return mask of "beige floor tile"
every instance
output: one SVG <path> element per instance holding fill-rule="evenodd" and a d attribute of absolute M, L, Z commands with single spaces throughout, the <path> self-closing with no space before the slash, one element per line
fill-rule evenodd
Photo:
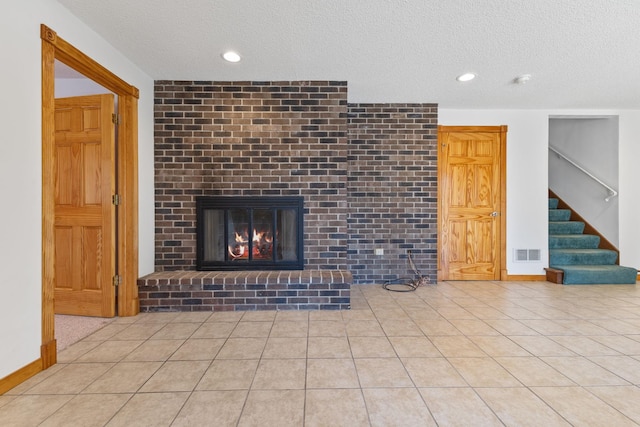
<path fill-rule="evenodd" d="M 543 335 L 553 336 L 566 335 L 571 335 L 574 333 L 569 329 L 564 327 L 557 323 L 558 322 L 553 320 L 547 319 L 527 319 L 523 320 L 520 320 L 522 323 L 531 328 L 537 332 Z"/>
<path fill-rule="evenodd" d="M 630 356 L 640 356 L 640 341 L 631 338 L 626 336 L 616 335 L 610 335 L 606 336 L 595 336 L 589 337 L 592 339 L 604 345 L 625 355 Z"/>
<path fill-rule="evenodd" d="M 311 427 L 344 426 L 355 427 L 368 427 L 370 425 L 364 399 L 361 390 L 357 389 L 329 389 L 325 390 L 306 390 L 306 397 L 304 427 Z"/>
<path fill-rule="evenodd" d="M 155 340 L 157 339 L 161 340 L 180 339 L 188 339 L 201 325 L 201 323 L 170 323 L 165 326 L 150 337 L 151 340 Z"/>
<path fill-rule="evenodd" d="M 345 323 L 341 320 L 309 320 L 309 336 L 312 337 L 316 336 L 319 337 L 337 337 L 346 336 L 346 332 Z"/>
<path fill-rule="evenodd" d="M 526 386 L 573 386 L 575 383 L 555 369 L 551 367 L 537 357 L 496 357 L 495 360 L 504 368 Z"/>
<path fill-rule="evenodd" d="M 270 337 L 284 337 L 288 338 L 297 337 L 308 337 L 308 322 L 284 321 L 276 321 L 271 330 Z"/>
<path fill-rule="evenodd" d="M 620 353 L 586 336 L 554 336 L 550 338 L 565 347 L 577 354 L 583 356 L 596 356 L 615 355 L 619 355 Z"/>
<path fill-rule="evenodd" d="M 479 335 L 483 336 L 488 335 L 499 335 L 499 332 L 483 321 L 478 319 L 453 319 L 450 321 L 463 335 L 470 336 L 474 336 Z"/>
<path fill-rule="evenodd" d="M 442 357 L 441 354 L 429 339 L 425 337 L 388 337 L 397 355 L 402 358 L 417 357 Z"/>
<path fill-rule="evenodd" d="M 259 364 L 251 388 L 255 390 L 283 390 L 304 389 L 305 385 L 306 371 L 306 360 L 302 359 L 262 359 Z"/>
<path fill-rule="evenodd" d="M 372 426 L 436 426 L 435 422 L 419 393 L 415 388 L 383 388 L 379 389 L 364 389 L 363 393 Z"/>
<path fill-rule="evenodd" d="M 188 339 L 170 356 L 169 360 L 213 360 L 224 344 L 226 340 L 222 339 Z"/>
<path fill-rule="evenodd" d="M 640 389 L 636 386 L 609 386 L 607 387 L 588 387 L 587 390 L 625 415 L 640 425 L 640 405 L 637 404 L 640 402 Z"/>
<path fill-rule="evenodd" d="M 516 387 L 521 386 L 520 382 L 494 360 L 490 358 L 449 358 L 449 361 L 460 374 L 465 379 L 467 383 L 473 387 Z"/>
<path fill-rule="evenodd" d="M 402 361 L 412 380 L 417 387 L 464 387 L 468 385 L 453 366 L 444 358 L 407 358 Z"/>
<path fill-rule="evenodd" d="M 232 391 L 197 391 L 191 394 L 189 398 L 171 426 L 174 427 L 211 427 L 214 423 L 216 427 L 235 427 L 240 417 L 248 392 L 244 390 L 234 390 Z"/>
<path fill-rule="evenodd" d="M 637 426 L 637 424 L 586 390 L 580 387 L 536 387 L 531 390 L 573 425 L 580 426 L 584 425 L 595 426 L 614 426 L 618 427 L 629 426 Z"/>
<path fill-rule="evenodd" d="M 309 311 L 303 310 L 291 310 L 289 311 L 277 311 L 275 321 L 278 322 L 284 321 L 299 322 L 309 322 Z"/>
<path fill-rule="evenodd" d="M 80 341 L 73 344 L 62 351 L 58 352 L 57 357 L 57 363 L 69 363 L 76 360 L 91 350 L 100 345 L 101 341 Z"/>
<path fill-rule="evenodd" d="M 268 311 L 249 311 L 245 312 L 242 318 L 243 321 L 275 321 L 276 316 L 278 311 Z"/>
<path fill-rule="evenodd" d="M 117 323 L 114 321 L 91 334 L 83 339 L 83 341 L 103 341 L 111 338 L 128 328 L 131 324 L 121 323 Z"/>
<path fill-rule="evenodd" d="M 227 322 L 236 323 L 243 319 L 246 312 L 238 311 L 224 311 L 220 312 L 213 312 L 205 322 L 216 322 L 214 323 L 223 322 Z"/>
<path fill-rule="evenodd" d="M 0 395 L 0 408 L 14 400 L 17 397 L 14 395 Z"/>
<path fill-rule="evenodd" d="M 270 359 L 290 359 L 307 358 L 307 346 L 308 348 L 307 338 L 302 337 L 296 338 L 284 338 L 272 337 L 267 340 L 265 348 L 262 357 Z"/>
<path fill-rule="evenodd" d="M 439 426 L 464 427 L 472 426 L 477 427 L 485 427 L 504 426 L 488 406 L 481 400 L 473 389 L 461 387 L 459 388 L 421 388 L 420 392 L 426 402 L 428 407 Z"/>
<path fill-rule="evenodd" d="M 342 322 L 343 318 L 342 317 L 342 311 L 338 310 L 319 310 L 315 311 L 309 311 L 309 322 L 318 321 L 337 321 Z"/>
<path fill-rule="evenodd" d="M 111 368 L 115 364 L 111 363 L 75 363 L 66 366 L 29 389 L 25 391 L 25 394 L 76 394 L 82 392 L 86 387 Z"/>
<path fill-rule="evenodd" d="M 166 361 L 185 341 L 181 339 L 171 339 L 169 340 L 147 340 L 122 359 L 124 361 Z"/>
<path fill-rule="evenodd" d="M 487 319 L 484 321 L 493 328 L 502 334 L 507 336 L 512 335 L 516 336 L 519 335 L 539 335 L 537 332 L 525 325 L 518 320 L 512 319 Z"/>
<path fill-rule="evenodd" d="M 503 336 L 472 336 L 468 338 L 488 355 L 495 357 L 502 356 L 506 357 L 513 356 L 531 356 L 531 354 L 508 338 Z"/>
<path fill-rule="evenodd" d="M 265 338 L 229 338 L 220 350 L 216 358 L 223 359 L 253 359 L 260 358 L 265 347 L 267 339 Z"/>
<path fill-rule="evenodd" d="M 171 392 L 192 391 L 196 386 L 209 366 L 209 361 L 168 361 L 161 366 L 156 372 L 144 385 L 140 391 L 144 393 L 149 392 Z"/>
<path fill-rule="evenodd" d="M 354 301 L 352 295 L 352 309 L 348 311 L 343 311 L 342 314 L 343 319 L 346 323 L 354 321 L 374 321 L 377 319 L 370 308 L 369 310 L 368 304 L 364 307 L 356 309 L 353 306 Z"/>
<path fill-rule="evenodd" d="M 441 319 L 431 320 L 416 320 L 415 322 L 418 326 L 424 333 L 427 337 L 442 336 L 448 336 L 463 335 L 452 323 L 442 317 Z"/>
<path fill-rule="evenodd" d="M 140 340 L 118 341 L 109 340 L 101 343 L 96 347 L 77 359 L 77 362 L 84 363 L 89 362 L 93 363 L 98 362 L 118 362 L 122 360 L 144 342 Z"/>
<path fill-rule="evenodd" d="M 362 388 L 404 387 L 412 387 L 413 383 L 399 358 L 372 358 L 368 359 L 365 358 L 361 359 L 354 359 L 358 376 Z"/>
<path fill-rule="evenodd" d="M 477 319 L 474 315 L 465 309 L 461 307 L 442 307 L 437 309 L 438 313 L 445 318 L 450 320 L 457 319 Z"/>
<path fill-rule="evenodd" d="M 248 360 L 240 359 L 233 359 L 229 360 L 214 360 L 204 374 L 196 387 L 196 390 L 248 390 L 252 384 L 257 368 L 259 360 L 257 359 Z"/>
<path fill-rule="evenodd" d="M 240 321 L 236 326 L 230 336 L 234 338 L 259 337 L 268 337 L 271 331 L 273 324 L 273 322 L 264 321 L 266 322 Z"/>
<path fill-rule="evenodd" d="M 489 306 L 487 307 L 475 307 L 471 306 L 466 308 L 466 310 L 473 314 L 476 318 L 481 319 L 486 321 L 492 319 L 496 320 L 497 319 L 510 319 L 509 316 L 494 308 Z"/>
<path fill-rule="evenodd" d="M 229 337 L 236 326 L 236 322 L 210 322 L 203 323 L 191 336 L 192 339 L 199 338 L 207 338 L 212 339 L 219 338 L 224 339 Z"/>
<path fill-rule="evenodd" d="M 205 322 L 212 316 L 212 312 L 180 312 L 173 321 L 175 323 L 190 322 L 197 323 L 201 323 Z"/>
<path fill-rule="evenodd" d="M 36 385 L 49 378 L 55 374 L 59 371 L 69 366 L 68 364 L 58 363 L 45 370 L 40 372 L 21 383 L 9 390 L 4 393 L 4 396 L 9 396 L 18 395 L 22 394 Z"/>
<path fill-rule="evenodd" d="M 351 320 L 346 323 L 346 330 L 348 336 L 385 336 L 384 332 L 377 320 Z"/>
<path fill-rule="evenodd" d="M 114 335 L 111 339 L 122 341 L 125 340 L 144 340 L 148 339 L 156 333 L 165 326 L 165 323 L 155 322 L 149 322 L 145 323 L 137 323 L 131 324 L 120 332 Z"/>
<path fill-rule="evenodd" d="M 573 320 L 557 320 L 556 322 L 560 325 L 566 328 L 571 331 L 576 335 L 594 336 L 605 335 L 611 335 L 612 332 L 587 320 L 581 319 Z"/>
<path fill-rule="evenodd" d="M 615 385 L 628 385 L 629 383 L 623 379 L 609 371 L 604 369 L 588 359 L 581 357 L 543 357 L 542 360 L 579 385 L 584 386 Z"/>
<path fill-rule="evenodd" d="M 74 394 L 64 395 L 45 395 L 39 395 L 17 396 L 10 402 L 0 408 L 0 421 L 3 426 L 14 426 L 18 427 L 25 426 L 37 426 L 58 410 L 69 401 L 74 398 Z"/>
<path fill-rule="evenodd" d="M 565 426 L 569 427 L 571 425 L 542 400 L 527 388 L 479 388 L 475 390 L 487 405 L 489 406 L 505 425 L 509 426 L 538 427 L 542 426 L 549 427 Z"/>
<path fill-rule="evenodd" d="M 380 322 L 383 330 L 385 334 L 389 337 L 393 336 L 404 337 L 415 336 L 417 337 L 424 336 L 424 334 L 420 328 L 411 320 L 408 317 L 407 320 L 386 320 Z"/>
<path fill-rule="evenodd" d="M 429 338 L 439 351 L 446 357 L 485 357 L 488 355 L 483 351 L 467 337 L 461 336 L 434 336 Z"/>
<path fill-rule="evenodd" d="M 544 356 L 575 356 L 576 354 L 570 350 L 554 341 L 542 335 L 537 335 L 535 336 L 509 336 L 510 339 L 533 355 L 541 357 Z"/>
<path fill-rule="evenodd" d="M 308 358 L 352 358 L 351 351 L 348 339 L 345 337 L 308 337 Z"/>
<path fill-rule="evenodd" d="M 185 403 L 190 394 L 186 392 L 175 393 L 136 393 L 106 426 L 111 427 L 151 427 L 166 426 L 170 425 L 172 421 Z"/>
<path fill-rule="evenodd" d="M 392 346 L 387 337 L 367 337 L 353 336 L 348 338 L 352 354 L 354 358 L 372 358 L 381 357 L 392 358 L 397 356 Z"/>
<path fill-rule="evenodd" d="M 618 376 L 625 379 L 627 381 L 636 385 L 640 385 L 640 361 L 634 358 L 627 356 L 602 356 L 600 357 L 589 357 L 589 360 Z"/>
<path fill-rule="evenodd" d="M 309 359 L 307 362 L 307 374 L 306 389 L 353 388 L 359 388 L 360 386 L 353 359 Z"/>
<path fill-rule="evenodd" d="M 302 426 L 304 422 L 305 402 L 305 390 L 251 390 L 246 400 L 245 406 L 238 423 L 238 427 L 260 426 L 258 427 L 270 426 L 287 427 L 285 426 L 297 427 Z"/>
<path fill-rule="evenodd" d="M 99 394 L 95 395 L 78 395 L 66 404 L 52 416 L 46 419 L 40 426 L 45 427 L 67 427 L 72 426 L 93 427 L 91 426 L 99 427 L 103 426 L 125 405 L 132 395 L 128 394 Z"/>
<path fill-rule="evenodd" d="M 615 333 L 623 335 L 634 334 L 638 334 L 638 325 L 635 325 L 633 320 L 621 320 L 610 318 L 612 319 L 597 319 L 591 320 L 591 322 L 608 330 Z"/>
<path fill-rule="evenodd" d="M 122 362 L 117 364 L 89 385 L 82 393 L 136 393 L 154 373 L 162 366 L 162 362 Z"/>
<path fill-rule="evenodd" d="M 165 324 L 173 322 L 181 313 L 179 312 L 150 312 L 148 313 L 142 313 L 138 314 L 136 323 L 140 324 L 145 323 L 163 323 Z"/>

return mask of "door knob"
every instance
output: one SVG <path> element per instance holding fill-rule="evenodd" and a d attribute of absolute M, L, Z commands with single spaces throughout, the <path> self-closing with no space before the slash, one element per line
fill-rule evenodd
<path fill-rule="evenodd" d="M 496 217 L 500 215 L 500 213 L 496 211 L 495 211 L 490 214 L 492 217 Z"/>

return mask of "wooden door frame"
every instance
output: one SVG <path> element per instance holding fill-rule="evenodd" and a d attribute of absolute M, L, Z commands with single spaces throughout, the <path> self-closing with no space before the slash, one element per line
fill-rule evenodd
<path fill-rule="evenodd" d="M 138 106 L 139 90 L 124 81 L 95 61 L 58 36 L 56 32 L 42 24 L 40 28 L 40 35 L 42 42 L 42 336 L 41 353 L 42 369 L 46 369 L 57 362 L 57 347 L 54 332 L 54 295 L 55 273 L 54 240 L 54 208 L 55 186 L 54 173 L 55 167 L 54 158 L 55 136 L 54 111 L 55 86 L 54 61 L 59 60 L 112 92 L 118 96 L 118 113 L 120 120 L 118 131 L 117 190 L 120 198 L 117 239 L 118 243 L 118 272 L 123 280 L 117 290 L 118 316 L 133 316 L 139 313 L 139 302 L 137 288 L 138 264 Z"/>
<path fill-rule="evenodd" d="M 508 280 L 508 273 L 506 267 L 506 220 L 507 216 L 506 207 L 506 135 L 508 128 L 506 125 L 496 126 L 450 126 L 438 125 L 438 146 L 440 146 L 440 134 L 444 132 L 489 132 L 500 133 L 504 136 L 500 140 L 500 186 L 499 190 L 500 200 L 499 231 L 500 235 L 499 242 L 499 261 L 498 269 L 500 273 L 500 280 L 504 281 Z M 442 186 L 444 170 L 442 166 L 442 162 L 438 161 L 437 172 L 438 181 L 437 198 L 437 231 L 438 237 L 437 252 L 437 270 L 438 280 L 441 280 L 440 253 L 443 249 L 440 237 L 442 234 Z"/>

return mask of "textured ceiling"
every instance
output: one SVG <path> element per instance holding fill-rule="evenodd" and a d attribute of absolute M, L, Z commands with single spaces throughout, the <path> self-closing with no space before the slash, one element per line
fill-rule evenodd
<path fill-rule="evenodd" d="M 350 102 L 435 102 L 446 108 L 640 108 L 640 0 L 279 0 L 259 1 L 237 0 L 57 0 L 155 79 L 200 80 L 347 80 Z M 228 48 L 237 51 L 244 59 L 238 64 L 225 63 L 219 55 Z M 457 83 L 454 77 L 468 71 L 478 73 L 477 79 L 469 83 Z M 519 86 L 512 81 L 520 74 L 532 74 L 530 82 Z"/>

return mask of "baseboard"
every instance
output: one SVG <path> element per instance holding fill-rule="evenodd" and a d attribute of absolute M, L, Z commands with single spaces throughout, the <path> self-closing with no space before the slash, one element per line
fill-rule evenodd
<path fill-rule="evenodd" d="M 0 380 L 0 396 L 20 384 L 43 370 L 42 365 L 42 359 L 38 359 L 33 362 L 1 379 Z"/>
<path fill-rule="evenodd" d="M 546 276 L 544 275 L 508 275 L 506 279 L 506 281 L 546 281 Z"/>

